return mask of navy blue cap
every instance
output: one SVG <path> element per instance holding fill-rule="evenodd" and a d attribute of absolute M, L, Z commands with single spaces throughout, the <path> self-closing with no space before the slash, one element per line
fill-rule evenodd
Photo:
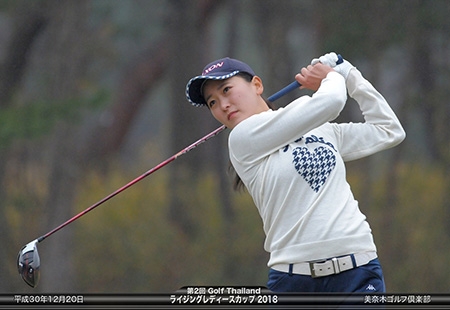
<path fill-rule="evenodd" d="M 238 60 L 227 57 L 215 61 L 208 64 L 203 70 L 202 75 L 192 78 L 188 83 L 186 87 L 186 97 L 190 103 L 197 107 L 206 106 L 207 103 L 203 97 L 202 90 L 203 83 L 207 80 L 222 80 L 227 79 L 241 72 L 249 73 L 252 77 L 256 75 L 250 66 Z"/>

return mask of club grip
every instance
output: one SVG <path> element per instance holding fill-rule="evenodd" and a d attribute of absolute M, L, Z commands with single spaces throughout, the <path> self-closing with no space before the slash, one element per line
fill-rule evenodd
<path fill-rule="evenodd" d="M 268 101 L 272 102 L 287 94 L 288 93 L 301 86 L 301 85 L 299 82 L 295 81 L 293 82 L 279 91 L 268 98 Z M 338 59 L 336 63 L 336 65 L 343 63 L 343 59 L 341 55 L 339 53 L 338 55 Z"/>

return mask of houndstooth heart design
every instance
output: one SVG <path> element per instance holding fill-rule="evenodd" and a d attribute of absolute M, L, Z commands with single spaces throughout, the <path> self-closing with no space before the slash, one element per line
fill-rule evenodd
<path fill-rule="evenodd" d="M 332 151 L 325 147 L 321 146 L 322 147 L 315 148 L 312 154 L 306 147 L 296 147 L 293 151 L 293 155 L 294 157 L 293 162 L 298 173 L 299 173 L 315 192 L 318 192 L 321 187 L 325 182 L 327 178 L 336 165 L 336 158 Z"/>

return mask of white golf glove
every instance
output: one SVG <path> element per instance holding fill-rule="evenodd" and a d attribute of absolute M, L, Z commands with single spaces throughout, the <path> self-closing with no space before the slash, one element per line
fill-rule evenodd
<path fill-rule="evenodd" d="M 336 53 L 332 52 L 324 55 L 318 58 L 314 58 L 311 62 L 311 65 L 314 65 L 320 62 L 333 68 L 337 72 L 341 74 L 346 80 L 350 71 L 350 70 L 355 67 L 349 62 L 344 59 L 342 63 L 338 64 L 337 63 L 338 59 L 339 59 Z"/>
<path fill-rule="evenodd" d="M 328 53 L 318 58 L 314 58 L 311 62 L 311 65 L 314 65 L 320 62 L 325 65 L 327 65 L 333 68 L 335 67 L 338 60 L 338 57 L 336 53 L 332 52 L 330 53 Z"/>

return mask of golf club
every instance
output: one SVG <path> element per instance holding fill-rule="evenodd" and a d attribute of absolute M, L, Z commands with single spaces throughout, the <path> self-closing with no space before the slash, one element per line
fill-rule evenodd
<path fill-rule="evenodd" d="M 154 172 L 158 170 L 176 159 L 180 156 L 184 154 L 223 131 L 226 127 L 223 125 L 203 137 L 153 168 L 149 170 L 130 182 L 83 211 L 47 233 L 25 245 L 18 253 L 17 262 L 18 271 L 25 282 L 33 288 L 37 286 L 40 278 L 40 259 L 37 248 L 37 243 L 41 242 L 48 237 L 77 219 L 110 199 Z M 296 80 L 267 99 L 272 102 L 301 86 Z M 337 64 L 342 63 L 342 58 L 339 54 Z"/>

